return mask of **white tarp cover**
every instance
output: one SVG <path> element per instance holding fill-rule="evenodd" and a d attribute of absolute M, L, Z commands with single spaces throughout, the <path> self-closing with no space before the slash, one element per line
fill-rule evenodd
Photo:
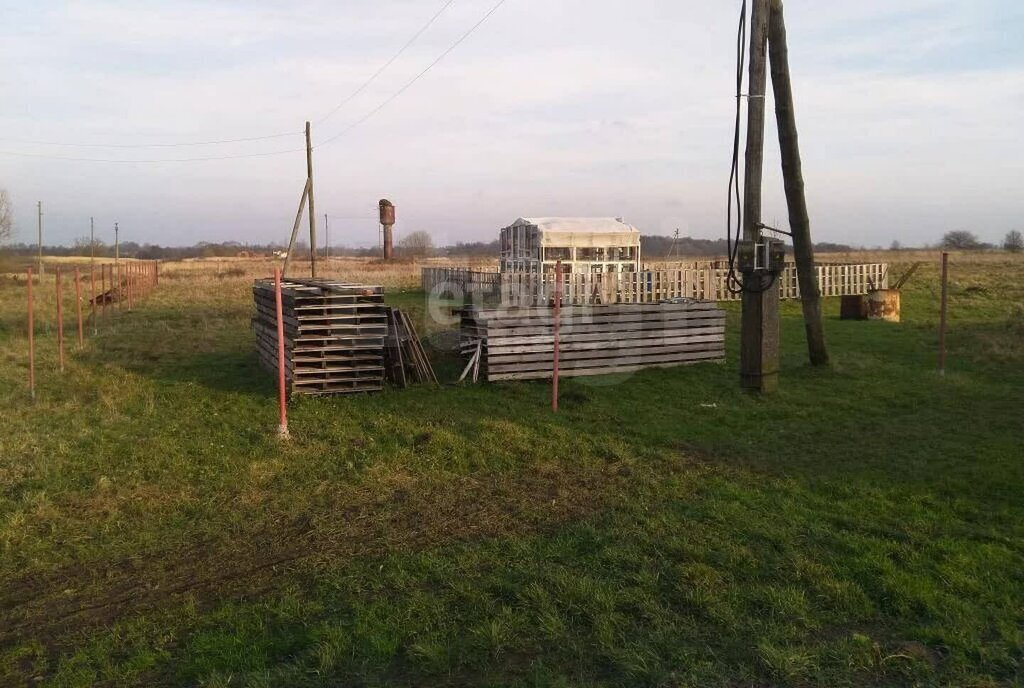
<path fill-rule="evenodd" d="M 539 217 L 537 218 L 518 218 L 511 227 L 526 226 L 537 227 L 541 235 L 541 245 L 546 246 L 602 247 L 617 246 L 640 246 L 640 233 L 637 228 L 616 218 L 602 217 L 593 218 L 579 217 Z"/>

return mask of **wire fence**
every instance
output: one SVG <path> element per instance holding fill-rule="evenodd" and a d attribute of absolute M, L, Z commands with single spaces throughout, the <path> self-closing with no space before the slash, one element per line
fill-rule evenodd
<path fill-rule="evenodd" d="M 28 383 L 30 395 L 35 399 L 37 378 L 36 361 L 36 346 L 41 341 L 54 340 L 57 350 L 57 373 L 64 373 L 67 350 L 84 350 L 90 338 L 98 336 L 103 330 L 112 327 L 120 313 L 134 310 L 159 284 L 159 261 L 125 260 L 84 265 L 57 264 L 42 265 L 42 271 L 28 268 L 25 273 L 25 300 L 28 354 Z M 44 317 L 47 312 L 53 315 L 52 319 Z"/>

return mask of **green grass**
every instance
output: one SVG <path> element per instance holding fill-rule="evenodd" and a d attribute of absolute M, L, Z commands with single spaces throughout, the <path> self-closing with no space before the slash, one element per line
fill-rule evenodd
<path fill-rule="evenodd" d="M 38 400 L 26 401 L 23 283 L 0 282 L 0 685 L 334 686 L 338 685 L 693 686 L 1020 685 L 1024 680 L 1024 291 L 1015 280 L 1021 261 L 977 265 L 954 262 L 948 375 L 936 375 L 937 276 L 924 269 L 904 293 L 904 323 L 839 322 L 837 302 L 825 304 L 833 365 L 823 370 L 806 367 L 799 307 L 784 304 L 782 391 L 763 400 L 737 390 L 737 310 L 730 306 L 729 363 L 650 371 L 624 378 L 564 381 L 560 414 L 549 412 L 550 385 L 531 383 L 412 389 L 356 398 L 298 399 L 290 411 L 292 442 L 276 441 L 275 382 L 255 365 L 246 283 L 227 280 L 209 297 L 184 282 L 166 283 L 133 312 L 117 314 L 81 352 L 70 352 L 66 374 L 56 373 L 51 317 L 40 315 Z M 393 293 L 390 300 L 424 318 L 423 294 Z M 435 350 L 439 371 L 450 380 L 460 365 L 453 355 Z M 439 347 L 447 340 L 428 318 L 422 330 Z"/>

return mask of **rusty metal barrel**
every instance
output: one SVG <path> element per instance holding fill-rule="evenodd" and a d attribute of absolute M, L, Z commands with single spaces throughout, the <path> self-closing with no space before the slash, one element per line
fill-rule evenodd
<path fill-rule="evenodd" d="M 868 291 L 868 320 L 881 320 L 889 322 L 900 322 L 901 305 L 899 289 L 877 289 Z"/>

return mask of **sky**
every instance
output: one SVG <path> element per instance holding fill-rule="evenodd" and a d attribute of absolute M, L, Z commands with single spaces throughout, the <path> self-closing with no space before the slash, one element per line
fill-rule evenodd
<path fill-rule="evenodd" d="M 313 121 L 315 200 L 322 239 L 326 212 L 334 245 L 365 246 L 377 243 L 376 202 L 386 196 L 397 205 L 396 236 L 426 229 L 438 244 L 494 240 L 500 228 L 523 216 L 619 216 L 649 233 L 723 238 L 734 109 L 735 44 L 740 0 L 506 0 L 458 45 L 451 47 L 493 8 L 497 0 L 173 1 L 0 2 L 0 183 L 14 203 L 17 242 L 35 243 L 37 201 L 43 201 L 45 244 L 68 243 L 87 234 L 93 216 L 98 238 L 111 243 L 116 220 L 123 240 L 178 246 L 202 241 L 287 242 L 305 179 L 304 121 Z M 934 244 L 946 230 L 965 229 L 996 243 L 1011 229 L 1024 228 L 1024 141 L 1018 123 L 1024 108 L 1024 6 L 1013 0 L 787 0 L 791 69 L 814 240 L 873 246 Z M 784 228 L 787 218 L 772 105 L 768 98 L 763 221 Z M 436 20 L 367 87 L 350 97 L 442 8 Z M 286 136 L 218 145 L 156 146 L 277 135 Z M 401 89 L 450 48 L 444 57 L 405 90 Z"/>

